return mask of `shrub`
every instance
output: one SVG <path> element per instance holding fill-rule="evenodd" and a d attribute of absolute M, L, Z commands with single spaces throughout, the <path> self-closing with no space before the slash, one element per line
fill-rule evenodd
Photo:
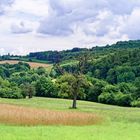
<path fill-rule="evenodd" d="M 105 92 L 104 92 L 98 97 L 98 101 L 101 103 L 110 104 L 115 104 L 115 99 L 114 94 Z"/>
<path fill-rule="evenodd" d="M 122 92 L 124 94 L 134 94 L 135 93 L 137 89 L 136 86 L 130 83 L 126 83 L 122 82 L 122 83 L 117 84 L 118 89 L 119 87 L 120 92 Z"/>
<path fill-rule="evenodd" d="M 13 93 L 11 98 L 16 99 L 22 99 L 23 98 L 23 94 L 22 96 L 20 89 L 19 91 L 17 91 Z"/>
<path fill-rule="evenodd" d="M 132 98 L 130 94 L 127 94 L 119 93 L 115 95 L 115 103 L 120 106 L 131 106 Z"/>
<path fill-rule="evenodd" d="M 117 87 L 113 85 L 107 85 L 103 88 L 103 92 L 112 93 L 113 94 L 119 92 L 119 91 L 118 87 Z"/>
<path fill-rule="evenodd" d="M 0 91 L 0 97 L 3 98 L 9 98 L 18 99 L 23 98 L 23 97 L 19 88 L 17 87 L 11 87 L 13 88 L 7 87 L 3 87 L 5 88 L 1 88 Z"/>
<path fill-rule="evenodd" d="M 36 69 L 36 73 L 39 75 L 43 75 L 47 74 L 46 69 L 43 67 L 39 67 Z"/>
<path fill-rule="evenodd" d="M 104 83 L 100 82 L 95 83 L 94 85 L 90 86 L 89 90 L 88 91 L 87 99 L 91 101 L 98 101 L 98 97 L 102 92 L 103 87 L 105 86 Z"/>
<path fill-rule="evenodd" d="M 140 99 L 134 101 L 132 101 L 131 104 L 132 107 L 140 107 Z"/>
<path fill-rule="evenodd" d="M 42 77 L 37 81 L 35 85 L 36 91 L 36 96 L 45 97 L 56 97 L 57 95 L 56 94 L 57 90 L 56 92 L 56 86 L 55 85 L 50 78 L 47 78 L 43 76 L 44 77 Z"/>

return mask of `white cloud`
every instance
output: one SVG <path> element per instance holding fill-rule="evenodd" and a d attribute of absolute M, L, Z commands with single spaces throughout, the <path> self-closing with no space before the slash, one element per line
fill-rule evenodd
<path fill-rule="evenodd" d="M 14 4 L 12 5 L 10 13 L 11 12 L 16 12 L 14 13 L 21 12 L 31 14 L 35 16 L 42 16 L 40 17 L 48 15 L 48 0 L 15 0 Z"/>
<path fill-rule="evenodd" d="M 51 13 L 50 16 L 41 21 L 40 26 L 38 30 L 38 32 L 50 35 L 68 35 L 73 34 L 73 27 L 77 26 L 77 23 L 86 21 L 90 19 L 93 20 L 95 20 L 96 16 L 100 10 L 100 8 L 103 8 L 106 4 L 105 0 L 99 0 L 99 2 L 92 2 L 91 0 L 87 1 L 83 0 L 79 0 L 76 2 L 68 0 L 59 0 L 61 1 L 54 0 L 50 0 L 50 9 Z"/>
<path fill-rule="evenodd" d="M 140 26 L 139 28 L 140 24 L 140 8 L 137 8 L 133 10 L 131 14 L 132 15 L 127 16 L 124 20 L 124 23 L 120 30 L 123 34 L 125 34 L 131 39 L 140 39 Z"/>
<path fill-rule="evenodd" d="M 10 6 L 13 4 L 14 0 L 1 0 L 0 3 L 0 14 L 4 14 L 5 10 Z"/>
<path fill-rule="evenodd" d="M 20 22 L 17 26 L 17 24 L 13 24 L 11 25 L 11 29 L 12 33 L 14 33 L 19 34 L 32 32 L 32 28 L 28 27 L 27 28 L 24 22 Z"/>
<path fill-rule="evenodd" d="M 127 15 L 131 14 L 131 13 L 135 7 L 139 7 L 140 5 L 140 1 L 138 0 L 128 0 L 130 1 L 126 0 L 117 0 L 119 1 L 111 0 L 107 0 L 108 2 L 108 7 L 107 8 L 111 10 L 114 14 L 120 14 L 118 15 L 129 14 Z"/>
<path fill-rule="evenodd" d="M 39 51 L 55 49 L 59 50 L 71 48 L 76 47 L 88 47 L 96 45 L 111 44 L 117 41 L 121 40 L 136 39 L 140 39 L 140 30 L 139 26 L 140 22 L 140 1 L 138 0 L 120 0 L 117 1 L 113 0 L 99 0 L 97 1 L 89 0 L 29 0 L 1 0 L 0 3 L 0 52 L 5 53 L 10 52 L 16 54 L 23 54 L 27 53 L 31 51 Z"/>
<path fill-rule="evenodd" d="M 132 13 L 136 6 L 140 6 L 140 1 L 130 0 L 130 3 L 126 0 L 117 1 L 117 2 L 113 0 L 100 0 L 96 1 L 90 0 L 87 1 L 83 0 L 79 0 L 75 2 L 73 1 L 75 0 L 50 0 L 50 16 L 45 18 L 40 22 L 40 26 L 38 30 L 39 33 L 48 34 L 46 35 L 63 36 L 73 34 L 75 31 L 75 27 L 82 28 L 83 28 L 84 32 L 88 35 L 104 36 L 110 32 L 117 32 L 113 30 L 119 30 L 117 29 L 120 25 L 119 24 L 119 19 L 123 17 Z M 117 35 L 118 37 L 118 32 Z"/>

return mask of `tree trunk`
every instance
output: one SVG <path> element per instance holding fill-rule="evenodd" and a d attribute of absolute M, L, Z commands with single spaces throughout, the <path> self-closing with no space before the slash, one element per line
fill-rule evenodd
<path fill-rule="evenodd" d="M 77 94 L 74 94 L 73 102 L 72 107 L 74 109 L 78 108 L 76 106 L 77 97 Z"/>

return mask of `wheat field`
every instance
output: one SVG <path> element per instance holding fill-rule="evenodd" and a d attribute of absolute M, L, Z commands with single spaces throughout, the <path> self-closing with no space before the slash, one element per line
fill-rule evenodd
<path fill-rule="evenodd" d="M 31 68 L 35 68 L 42 67 L 47 68 L 51 65 L 42 63 L 32 62 L 26 62 L 24 63 L 28 63 L 29 64 Z M 6 64 L 4 63 L 12 64 L 16 64 L 20 62 L 25 62 L 24 61 L 12 60 L 3 60 L 5 61 L 0 61 L 0 64 Z"/>
<path fill-rule="evenodd" d="M 0 123 L 18 125 L 76 125 L 74 126 L 90 125 L 97 124 L 101 122 L 101 118 L 93 114 L 88 113 L 74 112 L 69 112 L 55 111 L 44 109 L 38 109 L 25 107 L 19 106 L 14 105 L 0 104 Z"/>

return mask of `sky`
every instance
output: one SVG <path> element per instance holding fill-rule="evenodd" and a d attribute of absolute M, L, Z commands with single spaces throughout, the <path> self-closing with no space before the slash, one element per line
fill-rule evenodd
<path fill-rule="evenodd" d="M 112 44 L 118 41 L 129 40 L 133 40 L 140 39 L 140 0 L 77 0 L 0 0 L 0 55 L 7 54 L 7 53 L 20 55 L 24 55 L 30 52 L 44 51 L 51 50 L 64 50 L 74 48 L 74 47 L 89 48 L 97 45 L 100 46 L 108 44 Z"/>

